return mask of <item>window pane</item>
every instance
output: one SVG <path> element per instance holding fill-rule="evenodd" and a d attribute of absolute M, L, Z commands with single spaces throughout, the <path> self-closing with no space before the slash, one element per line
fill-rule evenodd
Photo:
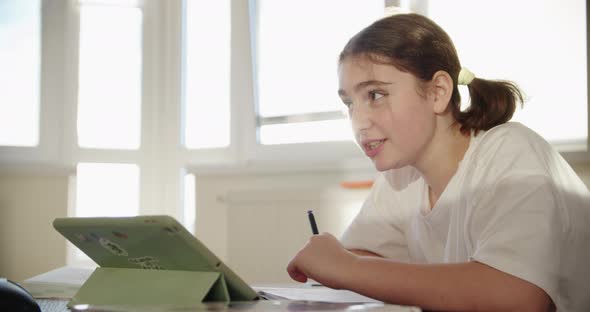
<path fill-rule="evenodd" d="M 25 1 L 19 0 L 2 0 L 0 6 L 0 145 L 11 146 L 37 146 L 39 139 L 39 116 L 40 70 L 40 0 L 34 0 Z"/>
<path fill-rule="evenodd" d="M 137 149 L 140 145 L 142 43 L 142 13 L 140 9 L 131 7 L 88 5 L 81 5 L 80 10 L 80 44 L 78 124 L 78 143 L 81 147 L 123 149 Z"/>
<path fill-rule="evenodd" d="M 255 33 L 255 43 L 257 90 L 259 116 L 264 117 L 299 114 L 303 113 L 341 110 L 341 102 L 337 95 L 337 61 L 339 53 L 350 37 L 384 14 L 384 0 L 303 0 L 297 1 L 257 0 L 257 17 Z"/>
<path fill-rule="evenodd" d="M 77 165 L 76 202 L 76 207 L 75 216 L 81 217 L 102 216 L 132 216 L 139 214 L 139 184 L 140 174 L 139 167 L 134 164 L 90 163 L 81 163 Z"/>
<path fill-rule="evenodd" d="M 229 0 L 210 1 L 196 0 L 187 0 L 186 6 L 185 43 L 185 75 L 184 88 L 185 92 L 184 135 L 185 144 L 187 148 L 205 148 L 224 147 L 230 144 L 230 59 L 231 13 Z"/>
<path fill-rule="evenodd" d="M 552 142 L 586 142 L 588 123 L 586 21 L 585 1 L 537 1 L 533 0 L 511 1 L 505 0 L 490 2 L 460 0 L 450 1 L 430 1 L 428 11 L 430 16 L 449 33 L 455 44 L 462 64 L 483 78 L 511 80 L 517 82 L 529 98 L 522 111 L 517 112 L 514 119 L 527 125 Z M 470 13 L 457 18 L 458 11 Z M 497 22 L 500 15 L 502 22 Z"/>
<path fill-rule="evenodd" d="M 341 120 L 335 120 L 295 123 L 268 125 L 260 126 L 260 132 L 261 144 L 282 144 L 312 142 L 337 141 L 351 140 L 353 136 L 349 122 L 346 118 Z"/>

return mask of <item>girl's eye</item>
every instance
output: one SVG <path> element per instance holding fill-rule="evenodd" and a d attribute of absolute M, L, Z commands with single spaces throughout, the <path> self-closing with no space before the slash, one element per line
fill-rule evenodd
<path fill-rule="evenodd" d="M 377 100 L 384 96 L 384 94 L 377 91 L 369 91 L 369 97 L 372 101 L 376 101 Z"/>

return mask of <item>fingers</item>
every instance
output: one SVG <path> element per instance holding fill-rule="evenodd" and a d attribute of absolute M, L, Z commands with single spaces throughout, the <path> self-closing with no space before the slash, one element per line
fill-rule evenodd
<path fill-rule="evenodd" d="M 292 279 L 301 283 L 303 283 L 307 282 L 308 278 L 302 273 L 298 271 L 293 271 L 289 272 L 289 274 Z"/>
<path fill-rule="evenodd" d="M 309 277 L 321 282 L 322 276 L 319 275 L 327 272 L 319 268 L 331 268 L 338 260 L 339 255 L 343 249 L 335 237 L 328 233 L 321 233 L 321 234 L 311 236 L 307 243 L 290 262 L 287 267 L 287 272 L 292 279 L 303 283 L 307 281 Z"/>
<path fill-rule="evenodd" d="M 299 282 L 304 283 L 308 280 L 307 276 L 300 271 L 299 270 L 293 260 L 288 264 L 287 271 L 288 273 L 292 279 Z"/>

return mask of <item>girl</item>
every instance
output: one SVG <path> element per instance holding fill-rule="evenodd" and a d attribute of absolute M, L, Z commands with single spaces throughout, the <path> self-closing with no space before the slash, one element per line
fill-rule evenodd
<path fill-rule="evenodd" d="M 329 287 L 347 289 L 388 302 L 418 306 L 429 310 L 478 311 L 590 311 L 590 234 L 590 195 L 588 190 L 561 156 L 541 137 L 521 124 L 508 122 L 523 96 L 514 83 L 480 79 L 461 67 L 454 47 L 448 35 L 431 20 L 416 14 L 390 16 L 374 23 L 356 35 L 347 43 L 339 58 L 339 95 L 348 109 L 356 141 L 381 173 L 360 212 L 339 241 L 329 234 L 314 235 L 290 262 L 287 269 L 293 279 L 304 283 L 310 277 Z M 467 84 L 472 102 L 467 110 L 461 111 L 457 84 Z"/>

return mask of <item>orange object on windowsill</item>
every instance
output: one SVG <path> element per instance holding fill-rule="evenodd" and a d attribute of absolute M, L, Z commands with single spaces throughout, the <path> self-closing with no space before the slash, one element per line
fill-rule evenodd
<path fill-rule="evenodd" d="M 374 182 L 373 180 L 366 180 L 364 181 L 344 181 L 340 183 L 340 187 L 347 189 L 367 189 L 371 188 Z"/>

